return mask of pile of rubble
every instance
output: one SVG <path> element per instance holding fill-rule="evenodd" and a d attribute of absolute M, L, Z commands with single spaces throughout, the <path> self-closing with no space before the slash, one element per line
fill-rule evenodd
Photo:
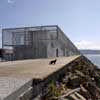
<path fill-rule="evenodd" d="M 74 62 L 67 68 L 66 73 L 62 78 L 56 81 L 54 80 L 51 81 L 46 88 L 43 89 L 43 92 L 41 96 L 41 100 L 100 100 L 100 69 L 96 68 L 98 67 L 94 65 L 87 59 L 86 60 L 83 56 L 80 61 L 77 60 Z"/>

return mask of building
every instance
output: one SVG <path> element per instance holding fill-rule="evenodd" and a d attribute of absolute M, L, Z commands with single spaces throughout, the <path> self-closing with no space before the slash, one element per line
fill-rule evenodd
<path fill-rule="evenodd" d="M 7 28 L 2 30 L 2 45 L 3 49 L 5 52 L 3 54 L 4 59 L 9 60 L 14 60 L 27 59 L 44 58 L 54 57 L 65 56 L 76 55 L 80 53 L 70 40 L 69 40 L 61 29 L 56 25 L 52 25 L 50 26 L 41 26 L 31 27 L 13 28 Z"/>

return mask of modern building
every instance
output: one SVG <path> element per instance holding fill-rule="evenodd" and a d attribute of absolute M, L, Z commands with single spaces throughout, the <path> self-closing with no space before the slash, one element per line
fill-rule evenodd
<path fill-rule="evenodd" d="M 53 25 L 49 26 L 41 26 L 31 27 L 13 28 L 7 28 L 2 30 L 2 46 L 4 51 L 3 54 L 3 58 L 7 60 L 12 60 L 29 59 L 43 58 L 54 57 L 65 56 L 76 55 L 80 53 L 74 45 L 68 38 L 60 28 L 56 25 Z"/>

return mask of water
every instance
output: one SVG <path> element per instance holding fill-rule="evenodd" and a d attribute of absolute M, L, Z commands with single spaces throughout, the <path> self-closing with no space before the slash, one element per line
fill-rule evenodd
<path fill-rule="evenodd" d="M 90 54 L 86 54 L 88 55 L 84 55 L 89 59 L 96 65 L 100 68 L 100 54 L 95 54 L 97 55 L 92 54 L 94 55 Z"/>

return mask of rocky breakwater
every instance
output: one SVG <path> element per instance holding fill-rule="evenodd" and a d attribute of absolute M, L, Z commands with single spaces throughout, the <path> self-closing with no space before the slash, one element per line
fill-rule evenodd
<path fill-rule="evenodd" d="M 96 66 L 89 61 L 86 57 L 82 56 L 80 56 L 80 57 L 76 59 L 67 65 L 66 66 L 66 71 L 64 72 L 67 72 L 62 75 L 64 76 L 58 77 L 60 78 L 56 80 L 56 79 L 51 80 L 48 84 L 45 84 L 42 90 L 42 92 L 37 98 L 40 100 L 100 100 L 100 69 L 96 68 L 98 67 Z"/>

